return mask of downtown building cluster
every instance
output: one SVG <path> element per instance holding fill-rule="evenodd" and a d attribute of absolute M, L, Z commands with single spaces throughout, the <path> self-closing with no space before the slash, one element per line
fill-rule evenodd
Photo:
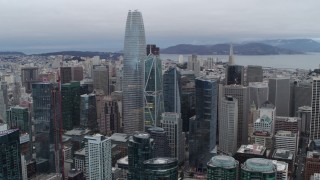
<path fill-rule="evenodd" d="M 228 61 L 224 62 L 214 58 L 202 59 L 196 55 L 190 55 L 185 63 L 183 57 L 179 55 L 179 62 L 171 60 L 162 60 L 159 48 L 153 44 L 146 44 L 145 32 L 142 15 L 139 11 L 129 11 L 126 24 L 123 55 L 118 58 L 82 57 L 54 56 L 35 63 L 28 61 L 1 64 L 0 112 L 0 179 L 83 179 L 108 180 L 114 179 L 145 180 L 190 178 L 198 179 L 293 179 L 298 177 L 306 179 L 318 177 L 320 172 L 320 79 L 316 71 L 312 72 L 297 70 L 295 72 L 250 65 L 246 67 L 235 64 L 232 44 Z"/>

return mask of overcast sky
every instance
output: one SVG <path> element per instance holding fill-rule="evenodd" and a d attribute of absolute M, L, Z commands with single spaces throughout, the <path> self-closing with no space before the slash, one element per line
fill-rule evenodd
<path fill-rule="evenodd" d="M 169 46 L 183 43 L 200 44 L 211 44 L 223 42 L 236 42 L 260 39 L 289 38 L 307 38 L 320 39 L 320 0 L 194 0 L 0 0 L 0 51 L 11 50 L 16 50 L 28 53 L 67 50 L 81 50 L 114 51 L 121 50 L 123 46 L 125 23 L 128 10 L 139 9 L 142 13 L 145 27 L 147 43 L 154 43 L 163 48 Z"/>

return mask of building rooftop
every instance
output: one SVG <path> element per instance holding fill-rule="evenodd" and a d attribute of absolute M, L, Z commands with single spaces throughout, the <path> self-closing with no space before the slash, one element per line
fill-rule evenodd
<path fill-rule="evenodd" d="M 293 122 L 299 122 L 297 121 L 301 119 L 298 117 L 290 117 L 276 116 L 276 121 L 280 121 Z"/>
<path fill-rule="evenodd" d="M 298 108 L 298 111 L 308 111 L 309 112 L 310 111 L 311 113 L 312 108 L 309 106 L 302 106 Z"/>
<path fill-rule="evenodd" d="M 307 156 L 305 157 L 309 158 L 313 158 L 320 159 L 320 151 L 316 151 L 318 150 L 314 151 L 309 151 L 307 152 Z"/>
<path fill-rule="evenodd" d="M 212 157 L 210 161 L 206 164 L 209 166 L 213 167 L 230 168 L 236 168 L 238 163 L 233 157 L 229 156 L 221 155 L 216 156 Z"/>
<path fill-rule="evenodd" d="M 277 159 L 292 160 L 294 155 L 290 150 L 284 149 L 275 149 L 272 157 Z"/>
<path fill-rule="evenodd" d="M 130 136 L 128 134 L 120 133 L 114 133 L 114 135 L 113 133 L 111 137 L 110 137 L 112 141 L 123 142 L 128 142 Z"/>
<path fill-rule="evenodd" d="M 282 161 L 272 160 L 273 164 L 276 165 L 277 171 L 278 172 L 284 171 L 288 171 L 288 163 Z"/>
<path fill-rule="evenodd" d="M 252 159 L 248 159 L 244 164 L 242 168 L 243 169 L 250 171 L 259 172 L 275 172 L 275 166 L 272 161 L 267 159 L 261 158 L 250 158 Z"/>
<path fill-rule="evenodd" d="M 249 87 L 258 88 L 268 88 L 268 83 L 264 82 L 249 82 Z"/>
<path fill-rule="evenodd" d="M 242 146 L 238 149 L 237 153 L 243 153 L 250 154 L 263 155 L 266 150 L 266 147 L 261 145 L 255 144 L 252 144 L 248 145 L 240 145 Z"/>
<path fill-rule="evenodd" d="M 133 136 L 136 138 L 142 139 L 146 139 L 150 138 L 150 134 L 149 134 L 145 132 L 135 132 Z"/>
<path fill-rule="evenodd" d="M 278 132 L 274 135 L 279 136 L 294 137 L 296 136 L 296 134 L 291 132 L 292 131 L 288 131 L 278 130 L 280 131 L 276 131 Z"/>
<path fill-rule="evenodd" d="M 89 133 L 90 131 L 89 129 L 75 128 L 77 129 L 73 129 L 65 132 L 64 135 L 75 136 L 85 135 Z"/>
<path fill-rule="evenodd" d="M 155 158 L 144 161 L 144 164 L 155 164 L 153 165 L 167 164 L 176 163 L 177 161 L 177 159 L 175 158 L 167 158 L 162 157 L 158 158 Z"/>
<path fill-rule="evenodd" d="M 274 106 L 271 102 L 268 101 L 264 101 L 266 102 L 262 103 L 261 108 L 267 108 L 274 109 L 275 108 L 275 104 Z"/>
<path fill-rule="evenodd" d="M 85 156 L 85 148 L 83 148 L 79 150 L 74 152 L 75 155 L 80 155 Z"/>
<path fill-rule="evenodd" d="M 0 131 L 0 137 L 10 134 L 16 131 L 18 131 L 18 129 L 9 129 L 11 130 Z"/>

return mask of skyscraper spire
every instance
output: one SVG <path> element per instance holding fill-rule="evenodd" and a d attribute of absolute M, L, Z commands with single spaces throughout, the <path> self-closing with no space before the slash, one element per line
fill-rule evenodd
<path fill-rule="evenodd" d="M 124 60 L 123 81 L 122 85 L 123 93 L 123 115 L 124 133 L 132 134 L 136 131 L 144 131 L 143 116 L 143 98 L 144 76 L 144 60 L 146 56 L 146 44 L 144 26 L 141 12 L 136 10 L 134 11 L 129 11 L 128 13 L 126 25 L 124 47 Z"/>
<path fill-rule="evenodd" d="M 233 46 L 231 42 L 230 46 L 230 50 L 229 59 L 229 65 L 234 65 L 234 61 L 233 52 Z"/>

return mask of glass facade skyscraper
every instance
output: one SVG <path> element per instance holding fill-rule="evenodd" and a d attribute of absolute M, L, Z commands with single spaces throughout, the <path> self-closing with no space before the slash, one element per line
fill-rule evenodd
<path fill-rule="evenodd" d="M 177 159 L 173 158 L 154 158 L 152 159 L 151 159 L 144 161 L 144 179 L 151 180 L 163 180 L 161 179 L 170 180 L 177 180 L 178 178 L 178 163 Z"/>
<path fill-rule="evenodd" d="M 147 51 L 148 55 L 145 61 L 144 66 L 145 74 L 144 79 L 145 77 L 144 96 L 144 122 L 146 127 L 155 126 L 159 126 L 159 123 L 161 118 L 161 114 L 164 110 L 162 84 L 162 65 L 161 60 L 159 57 L 159 48 L 158 48 L 154 45 L 148 45 L 147 47 Z"/>
<path fill-rule="evenodd" d="M 144 130 L 143 115 L 143 98 L 144 76 L 144 60 L 146 56 L 146 44 L 144 26 L 141 12 L 136 10 L 134 11 L 129 11 L 128 13 L 126 25 L 124 45 L 124 54 L 123 81 L 122 85 L 123 95 L 123 113 L 124 133 L 132 134 L 136 131 L 140 131 Z"/>
<path fill-rule="evenodd" d="M 165 112 L 171 112 L 180 113 L 181 111 L 181 105 L 180 98 L 181 90 L 180 79 L 181 75 L 179 71 L 174 67 L 171 67 L 165 71 L 163 75 L 163 88 L 164 106 Z"/>

